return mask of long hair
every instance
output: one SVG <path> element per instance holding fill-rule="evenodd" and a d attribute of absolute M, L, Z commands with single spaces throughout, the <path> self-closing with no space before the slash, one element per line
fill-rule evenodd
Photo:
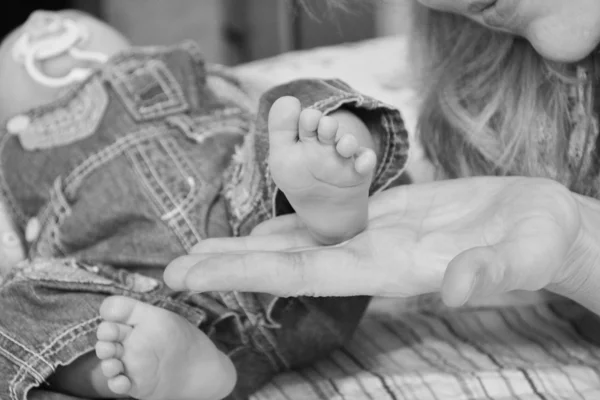
<path fill-rule="evenodd" d="M 586 154 L 570 154 L 572 136 L 591 138 L 598 134 L 593 112 L 591 78 L 582 67 L 589 64 L 589 60 L 576 64 L 560 64 L 544 60 L 527 41 L 508 34 L 492 31 L 462 16 L 433 11 L 415 3 L 411 59 L 417 62 L 416 84 L 421 92 L 417 133 L 429 157 L 438 168 L 441 177 L 452 178 L 479 175 L 516 175 L 545 177 L 559 180 L 568 185 L 577 180 L 586 161 Z"/>

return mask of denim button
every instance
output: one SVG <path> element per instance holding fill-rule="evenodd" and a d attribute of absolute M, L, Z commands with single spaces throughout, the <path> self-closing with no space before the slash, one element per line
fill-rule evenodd
<path fill-rule="evenodd" d="M 41 230 L 41 226 L 40 222 L 38 218 L 31 218 L 28 222 L 26 226 L 25 234 L 25 238 L 28 243 L 31 243 L 35 241 L 39 236 Z"/>
<path fill-rule="evenodd" d="M 9 133 L 14 134 L 22 133 L 24 131 L 29 127 L 31 120 L 27 115 L 18 115 L 9 119 L 6 125 L 6 129 L 7 129 Z"/>

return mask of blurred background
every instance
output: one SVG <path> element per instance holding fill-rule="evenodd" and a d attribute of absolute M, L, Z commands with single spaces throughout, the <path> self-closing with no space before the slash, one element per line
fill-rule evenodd
<path fill-rule="evenodd" d="M 36 9 L 50 10 L 70 8 L 83 10 L 105 20 L 126 35 L 136 45 L 163 45 L 176 43 L 188 38 L 199 43 L 207 60 L 228 65 L 233 65 L 272 56 L 286 52 L 404 33 L 408 28 L 408 17 L 411 0 L 356 0 L 349 2 L 349 12 L 337 10 L 330 13 L 324 5 L 325 0 L 310 0 L 311 11 L 307 12 L 298 6 L 298 0 L 50 0 L 26 1 L 20 0 L 0 15 L 2 37 L 24 21 L 30 12 Z"/>

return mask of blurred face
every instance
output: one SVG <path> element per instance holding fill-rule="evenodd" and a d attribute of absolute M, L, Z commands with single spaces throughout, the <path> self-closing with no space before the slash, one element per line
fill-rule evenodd
<path fill-rule="evenodd" d="M 506 32 L 523 37 L 528 40 L 541 55 L 550 60 L 569 62 L 577 61 L 585 57 L 594 50 L 600 42 L 600 0 L 416 0 L 423 5 L 437 10 L 461 14 L 489 28 Z"/>

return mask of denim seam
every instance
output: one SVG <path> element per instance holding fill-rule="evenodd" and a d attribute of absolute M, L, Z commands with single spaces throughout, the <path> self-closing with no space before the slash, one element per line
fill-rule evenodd
<path fill-rule="evenodd" d="M 291 364 L 287 360 L 280 351 L 277 346 L 277 342 L 268 329 L 264 325 L 262 320 L 258 327 L 259 331 L 267 343 L 274 354 L 285 367 L 287 369 L 289 369 Z M 261 350 L 268 356 L 272 363 L 276 370 L 278 366 L 278 364 L 272 357 L 271 353 L 260 344 Z M 256 344 L 259 345 L 259 343 L 255 341 Z"/>
<path fill-rule="evenodd" d="M 157 215 L 160 216 L 165 214 L 164 205 L 162 201 L 158 197 L 154 190 L 150 187 L 148 182 L 143 172 L 138 168 L 140 168 L 135 159 L 133 155 L 126 153 L 128 158 L 132 164 L 134 173 L 140 178 L 142 184 L 145 188 L 150 197 L 152 206 L 155 210 Z M 177 236 L 182 246 L 188 251 L 192 246 L 185 236 L 180 234 L 179 230 L 173 225 L 177 222 L 172 219 L 171 220 L 163 221 L 170 227 L 172 232 Z"/>
<path fill-rule="evenodd" d="M 50 230 L 50 236 L 52 248 L 52 253 L 54 256 L 55 250 L 59 250 L 62 255 L 66 254 L 67 252 L 62 243 L 60 236 L 60 228 L 64 222 L 65 218 L 71 213 L 71 208 L 67 200 L 63 191 L 62 181 L 59 176 L 55 181 L 49 200 L 49 205 L 54 213 L 50 214 L 55 217 L 50 219 L 46 222 L 51 225 L 46 228 Z"/>
<path fill-rule="evenodd" d="M 136 148 L 139 155 L 145 164 L 144 169 L 134 157 L 130 157 L 136 165 L 136 169 L 144 180 L 152 179 L 158 188 L 151 187 L 152 195 L 159 203 L 162 209 L 160 216 L 164 221 L 163 217 L 174 210 L 179 210 L 179 205 L 177 200 L 173 193 L 164 187 L 165 182 L 161 179 L 156 170 L 153 166 L 153 162 L 149 158 L 147 153 L 138 148 Z M 173 155 L 167 151 L 163 142 L 159 137 L 159 141 L 162 147 L 171 159 L 170 161 L 174 161 Z M 185 180 L 187 178 L 178 167 L 181 178 Z M 145 168 L 148 170 L 148 174 L 144 173 Z M 187 197 L 191 191 L 192 187 L 186 196 Z M 163 200 L 163 195 L 168 201 Z"/>
<path fill-rule="evenodd" d="M 193 168 L 186 162 L 187 158 L 173 143 L 173 141 L 167 141 L 163 138 L 160 138 L 159 140 L 181 174 L 186 179 L 190 178 L 193 179 L 193 185 L 186 196 L 176 208 L 182 216 L 186 212 L 190 210 L 197 200 L 198 196 L 198 183 L 202 181 L 194 172 Z M 189 222 L 189 226 L 199 240 L 199 235 L 195 230 L 193 224 Z M 164 218 L 169 218 L 168 216 L 164 216 Z M 180 154 L 176 154 L 177 151 Z"/>
<path fill-rule="evenodd" d="M 65 196 L 65 194 L 63 189 L 62 180 L 60 176 L 53 182 L 53 188 L 54 196 L 50 195 L 50 201 L 55 207 L 55 211 L 58 215 L 58 217 L 64 219 L 64 216 L 68 215 L 71 211 L 71 207 L 68 200 Z"/>
<path fill-rule="evenodd" d="M 22 369 L 26 369 L 28 373 L 35 377 L 36 380 L 40 381 L 44 380 L 43 376 L 38 373 L 33 367 L 29 365 L 24 361 L 20 359 L 4 349 L 0 347 L 0 354 L 7 358 L 7 359 L 11 361 L 19 367 L 19 371 Z"/>
<path fill-rule="evenodd" d="M 138 163 L 135 159 L 135 157 L 129 150 L 124 153 L 129 160 L 133 167 L 133 171 L 138 177 L 143 185 L 147 188 L 148 192 L 151 197 L 152 202 L 155 208 L 157 215 L 163 215 L 165 212 L 162 201 L 158 198 L 158 194 L 150 187 L 148 187 L 148 183 L 145 175 Z M 142 157 L 144 157 L 142 153 L 139 149 L 136 149 L 137 153 Z"/>
<path fill-rule="evenodd" d="M 190 214 L 195 206 L 205 199 L 200 196 L 203 179 L 197 175 L 197 171 L 190 165 L 188 157 L 183 153 L 175 140 L 163 143 L 165 149 L 184 178 L 188 179 L 192 179 L 193 185 L 185 199 L 172 211 L 162 217 L 162 219 L 173 223 L 174 229 L 179 229 L 188 242 L 192 242 L 190 248 L 185 249 L 189 251 L 192 245 L 202 240 L 203 236 L 191 218 Z M 185 228 L 175 224 L 179 218 L 185 223 Z M 210 185 L 209 181 L 206 185 Z"/>
<path fill-rule="evenodd" d="M 79 97 L 82 97 L 82 93 L 86 93 L 90 91 L 89 86 L 94 85 L 101 87 L 103 86 L 100 68 L 96 68 L 90 76 L 83 81 L 70 87 L 63 92 L 61 96 L 51 102 L 32 108 L 23 113 L 35 119 L 39 116 L 59 110 L 61 110 Z"/>
<path fill-rule="evenodd" d="M 46 364 L 47 366 L 51 367 L 51 364 L 46 361 L 40 354 L 31 350 L 26 346 L 22 343 L 15 339 L 11 337 L 6 333 L 0 330 L 0 336 L 18 347 L 26 353 L 31 355 L 31 357 L 36 358 L 41 362 Z M 21 359 L 0 346 L 0 352 L 17 363 L 17 364 L 21 365 L 21 369 L 28 369 L 31 374 L 39 377 L 37 378 L 42 378 L 41 374 L 38 373 L 32 365 L 25 360 Z"/>
<path fill-rule="evenodd" d="M 121 66 L 128 70 L 132 68 L 131 75 L 136 76 L 150 75 L 156 79 L 167 98 L 167 101 L 161 102 L 148 106 L 143 106 L 138 109 L 144 114 L 149 114 L 155 116 L 160 113 L 164 112 L 166 107 L 178 106 L 177 97 L 182 98 L 183 94 L 176 82 L 174 78 L 170 81 L 171 76 L 167 75 L 167 80 L 155 72 L 162 70 L 169 71 L 167 67 L 162 61 L 156 60 L 150 60 L 142 64 L 137 60 L 131 60 L 117 67 L 119 72 L 122 73 Z M 121 83 L 129 89 L 132 94 L 135 88 L 131 85 L 131 79 L 127 79 L 127 75 L 121 74 L 124 79 Z"/>
<path fill-rule="evenodd" d="M 195 143 L 199 144 L 203 143 L 206 139 L 222 135 L 231 135 L 244 137 L 249 133 L 250 120 L 247 114 L 242 110 L 236 107 L 231 107 L 220 110 L 212 111 L 209 115 L 204 115 L 191 117 L 183 114 L 168 117 L 166 123 L 171 127 L 184 135 L 186 139 Z M 201 127 L 201 133 L 198 133 L 198 127 Z"/>
<path fill-rule="evenodd" d="M 270 340 L 266 336 L 265 332 L 259 326 L 258 330 L 260 333 L 260 337 L 264 338 L 268 346 L 273 351 L 269 351 L 263 344 L 264 341 L 260 340 L 252 335 L 251 337 L 251 341 L 254 345 L 262 354 L 266 356 L 274 369 L 277 370 L 279 369 L 277 359 L 279 359 L 287 368 L 287 363 L 284 358 L 283 360 L 276 350 L 272 345 Z"/>
<path fill-rule="evenodd" d="M 268 357 L 276 370 L 278 365 L 271 352 L 288 368 L 290 364 L 287 361 L 279 351 L 276 345 L 276 341 L 271 334 L 266 328 L 266 322 L 264 313 L 260 313 L 256 315 L 248 310 L 240 300 L 238 296 L 239 292 L 231 292 L 235 301 L 239 307 L 244 313 L 249 322 L 255 321 L 253 325 L 257 327 L 259 332 L 265 340 L 266 344 L 261 341 L 253 340 L 256 346 Z M 268 349 L 263 345 L 267 345 Z"/>
<path fill-rule="evenodd" d="M 25 114 L 29 116 L 31 121 L 26 129 L 18 134 L 22 147 L 30 151 L 51 149 L 72 144 L 93 136 L 102 120 L 109 103 L 108 93 L 99 79 L 92 79 L 85 84 L 79 86 L 79 91 L 54 103 L 52 107 L 34 109 Z"/>
<path fill-rule="evenodd" d="M 156 118 L 162 116 L 170 108 L 174 108 L 176 109 L 169 112 L 181 112 L 185 110 L 189 107 L 185 98 L 184 93 L 177 82 L 176 78 L 172 76 L 165 64 L 160 61 L 155 60 L 151 60 L 144 66 L 143 71 L 148 73 L 156 79 L 167 97 L 167 101 L 157 103 L 150 106 L 145 106 L 139 107 L 139 110 L 142 114 L 151 118 Z M 162 68 L 165 73 L 167 79 L 158 73 Z M 126 84 L 130 87 L 131 82 L 127 79 Z M 139 68 L 137 72 L 139 74 Z"/>
<path fill-rule="evenodd" d="M 99 316 L 83 322 L 70 328 L 55 338 L 43 348 L 39 355 L 41 356 L 50 357 L 57 353 L 72 342 L 88 334 L 97 328 L 97 324 L 101 319 Z M 14 400 L 19 400 L 17 397 L 16 388 L 23 383 L 27 376 L 26 370 L 21 367 L 10 383 L 10 388 L 11 398 Z M 81 330 L 79 334 L 62 343 L 53 350 L 48 352 L 56 343 L 65 336 L 80 328 L 83 328 L 88 325 L 92 325 L 91 326 Z M 43 360 L 45 364 L 49 366 L 53 372 L 56 368 L 45 360 Z M 43 379 L 36 383 L 38 384 L 44 381 Z"/>
<path fill-rule="evenodd" d="M 163 133 L 158 130 L 150 128 L 145 128 L 118 139 L 111 145 L 100 150 L 89 157 L 81 163 L 69 174 L 65 180 L 65 192 L 70 195 L 81 185 L 80 181 L 86 177 L 100 166 L 110 161 L 114 158 L 122 153 L 129 148 L 140 142 L 160 136 Z"/>
<path fill-rule="evenodd" d="M 31 243 L 30 248 L 30 257 L 33 256 L 34 251 L 38 252 L 40 256 L 45 256 L 52 257 L 54 253 L 48 254 L 39 253 L 40 249 L 40 245 L 45 236 L 42 234 L 46 229 L 50 229 L 47 225 L 55 223 L 52 221 L 54 214 L 53 205 L 50 199 L 43 208 L 38 214 L 37 217 L 43 230 L 40 233 L 33 243 Z"/>
<path fill-rule="evenodd" d="M 381 171 L 378 179 L 375 183 L 380 185 L 376 192 L 384 191 L 390 184 L 401 176 L 405 171 L 410 161 L 410 140 L 402 119 L 399 121 L 401 126 L 396 126 L 394 122 L 389 115 L 382 115 L 382 124 L 388 137 L 386 141 L 387 145 L 391 149 L 387 149 L 386 153 L 390 153 L 386 164 L 381 166 Z M 399 160 L 399 157 L 404 157 L 403 166 L 384 181 L 386 175 L 390 172 Z M 402 139 L 398 139 L 398 135 L 402 135 Z M 404 149 L 400 146 L 404 145 Z M 406 154 L 399 154 L 401 152 Z"/>
<path fill-rule="evenodd" d="M 185 212 L 185 200 L 183 205 L 177 204 L 177 202 L 168 189 L 163 187 L 163 181 L 156 175 L 156 171 L 152 168 L 152 164 L 143 151 L 137 151 L 144 160 L 146 165 L 153 177 L 154 182 L 162 188 L 162 193 L 169 197 L 173 207 L 169 207 L 161 198 L 160 194 L 150 184 L 146 175 L 133 155 L 127 153 L 128 157 L 133 165 L 135 173 L 139 176 L 142 183 L 151 197 L 154 201 L 157 212 L 161 219 L 168 224 L 178 237 L 186 250 L 188 250 L 193 246 L 191 238 L 188 238 L 182 230 L 177 227 L 177 222 L 176 217 L 180 216 L 197 240 L 201 240 L 199 234 L 193 224 L 189 219 Z M 193 187 L 187 195 L 191 198 L 188 203 L 194 205 L 196 196 L 193 195 L 197 194 L 197 187 Z M 173 162 L 176 162 L 176 156 L 170 151 L 162 139 L 161 144 Z M 177 166 L 182 178 L 186 179 L 186 173 L 181 166 Z M 194 183 L 199 180 L 194 176 Z M 168 215 L 174 213 L 173 217 Z"/>
<path fill-rule="evenodd" d="M 82 183 L 80 182 L 102 165 L 110 161 L 122 153 L 128 148 L 134 145 L 138 142 L 147 139 L 144 137 L 138 137 L 134 134 L 131 134 L 117 140 L 111 145 L 102 149 L 88 157 L 87 159 L 75 167 L 67 177 L 65 180 L 65 190 L 70 193 L 75 192 Z"/>

